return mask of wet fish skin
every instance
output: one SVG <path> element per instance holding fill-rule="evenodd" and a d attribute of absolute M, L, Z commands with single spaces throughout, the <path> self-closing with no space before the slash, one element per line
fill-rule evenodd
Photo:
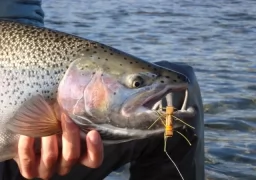
<path fill-rule="evenodd" d="M 85 116 L 91 118 L 100 124 L 103 117 L 107 115 L 116 121 L 111 125 L 119 126 L 122 128 L 133 127 L 142 130 L 138 121 L 132 125 L 132 120 L 136 118 L 136 114 L 128 118 L 130 124 L 121 125 L 122 121 L 117 120 L 124 118 L 117 109 L 129 100 L 130 105 L 137 103 L 142 103 L 136 97 L 131 100 L 129 98 L 136 92 L 141 99 L 144 94 L 139 92 L 139 88 L 133 88 L 129 87 L 129 77 L 140 74 L 146 76 L 145 82 L 150 88 L 144 87 L 144 92 L 149 92 L 154 87 L 156 91 L 164 88 L 168 84 L 177 85 L 176 89 L 184 88 L 188 80 L 184 75 L 157 66 L 125 53 L 99 43 L 64 33 L 51 30 L 44 28 L 40 28 L 7 21 L 0 21 L 0 70 L 1 74 L 0 85 L 0 100 L 1 104 L 0 109 L 0 160 L 11 159 L 17 151 L 17 141 L 20 136 L 6 127 L 6 123 L 9 123 L 24 104 L 25 102 L 29 102 L 32 97 L 40 94 L 47 101 L 56 101 L 67 110 L 74 121 L 85 131 L 100 126 L 85 126 L 84 121 Z M 76 113 L 72 113 L 74 109 L 74 101 L 76 104 L 77 99 L 73 97 L 68 97 L 62 96 L 68 93 L 59 87 L 67 87 L 67 83 L 64 82 L 70 75 L 72 69 L 76 68 L 74 72 L 83 73 L 89 73 L 92 78 L 95 73 L 99 78 L 99 73 L 103 71 L 103 76 L 115 81 L 112 85 L 119 86 L 118 91 L 110 95 L 108 90 L 106 94 L 111 101 L 105 111 L 98 111 L 96 107 L 89 114 L 83 110 Z M 122 134 L 121 138 L 125 139 L 126 135 L 132 133 L 128 130 L 126 134 Z M 113 138 L 118 134 L 112 134 L 110 130 L 108 137 Z M 73 83 L 71 87 L 77 88 L 77 84 Z M 104 136 L 104 129 L 98 129 L 103 134 Z M 66 107 L 69 102 L 73 106 Z M 62 86 L 58 87 L 62 81 Z M 80 78 L 83 80 L 91 80 Z M 108 124 L 110 122 L 103 122 Z"/>

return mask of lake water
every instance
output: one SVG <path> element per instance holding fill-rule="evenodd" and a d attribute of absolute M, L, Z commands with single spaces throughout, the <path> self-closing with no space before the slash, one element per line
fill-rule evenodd
<path fill-rule="evenodd" d="M 205 110 L 205 129 L 206 175 L 207 179 L 235 179 L 256 180 L 256 174 L 256 47 L 256 1 L 252 0 L 162 0 L 110 0 L 106 1 L 94 0 L 43 0 L 43 7 L 46 14 L 45 26 L 55 29 L 74 34 L 109 45 L 149 61 L 163 60 L 184 62 L 194 67 L 201 88 Z"/>

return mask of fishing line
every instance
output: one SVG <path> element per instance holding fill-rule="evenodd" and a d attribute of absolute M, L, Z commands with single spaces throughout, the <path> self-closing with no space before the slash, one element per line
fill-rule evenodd
<path fill-rule="evenodd" d="M 184 180 L 184 179 L 180 171 L 175 163 L 169 155 L 167 151 L 166 150 L 167 142 L 166 144 L 167 140 L 168 137 L 166 137 L 165 140 L 165 150 L 164 151 L 169 159 L 173 164 L 178 172 L 182 180 Z"/>

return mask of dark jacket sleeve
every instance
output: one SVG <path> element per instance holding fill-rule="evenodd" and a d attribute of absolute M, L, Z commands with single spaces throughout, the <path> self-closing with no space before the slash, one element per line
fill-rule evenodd
<path fill-rule="evenodd" d="M 43 26 L 44 24 L 44 13 L 41 7 L 41 0 L 0 0 L 0 19 L 13 20 L 15 21 L 38 26 Z"/>

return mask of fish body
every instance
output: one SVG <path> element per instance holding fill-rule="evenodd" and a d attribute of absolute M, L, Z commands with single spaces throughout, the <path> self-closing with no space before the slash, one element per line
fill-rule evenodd
<path fill-rule="evenodd" d="M 164 132 L 164 128 L 160 123 L 150 130 L 147 129 L 158 117 L 157 113 L 152 110 L 153 105 L 170 92 L 185 90 L 188 83 L 187 77 L 182 74 L 156 65 L 100 43 L 88 40 L 65 33 L 7 21 L 0 21 L 0 112 L 0 161 L 12 158 L 17 151 L 17 142 L 20 134 L 36 137 L 47 136 L 61 132 L 58 114 L 61 110 L 66 112 L 85 134 L 92 129 L 98 130 L 105 142 L 115 143 L 144 138 Z"/>

